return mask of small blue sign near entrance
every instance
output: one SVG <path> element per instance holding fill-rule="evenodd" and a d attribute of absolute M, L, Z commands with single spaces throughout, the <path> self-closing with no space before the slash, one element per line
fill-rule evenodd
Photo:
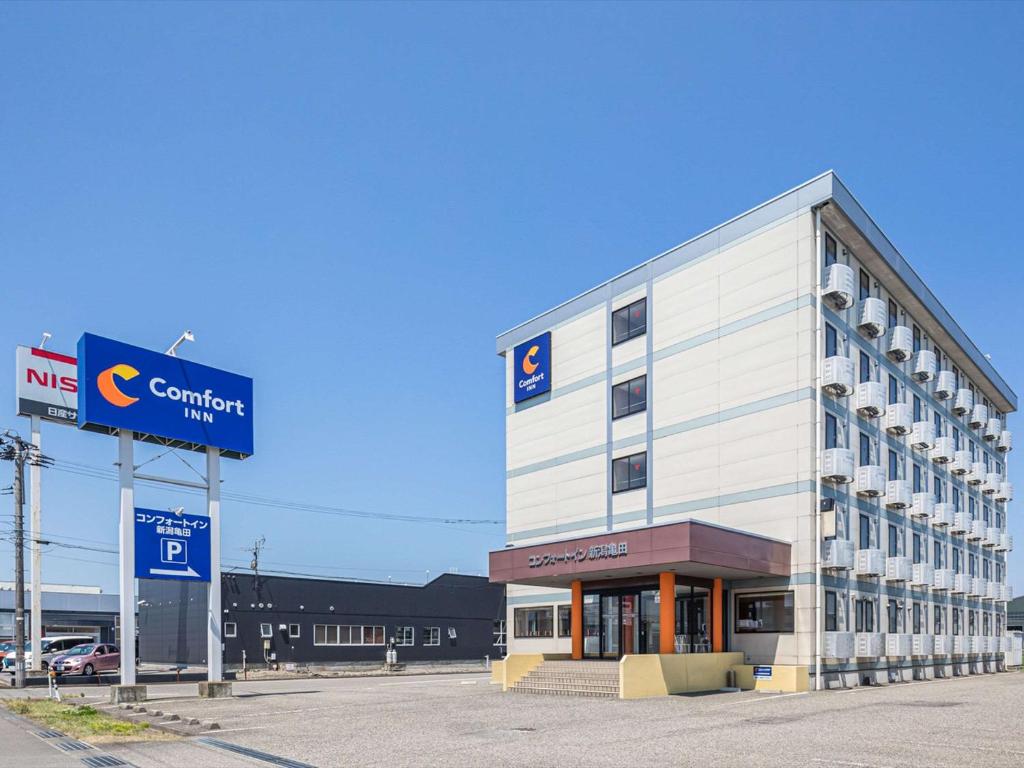
<path fill-rule="evenodd" d="M 551 391 L 551 332 L 546 332 L 515 347 L 513 355 L 513 388 L 514 402 L 518 403 L 547 392 Z"/>
<path fill-rule="evenodd" d="M 106 431 L 113 429 L 133 430 L 139 439 L 196 450 L 211 446 L 221 449 L 221 454 L 233 458 L 243 458 L 253 453 L 253 384 L 250 378 L 87 333 L 78 342 L 78 377 L 79 383 L 78 428 Z"/>
<path fill-rule="evenodd" d="M 772 666 L 754 666 L 753 671 L 753 677 L 756 679 L 771 679 L 772 675 Z"/>
<path fill-rule="evenodd" d="M 179 514 L 163 511 L 135 507 L 135 578 L 166 579 L 179 579 L 195 581 L 210 581 L 210 570 L 211 537 L 208 517 L 188 514 Z"/>

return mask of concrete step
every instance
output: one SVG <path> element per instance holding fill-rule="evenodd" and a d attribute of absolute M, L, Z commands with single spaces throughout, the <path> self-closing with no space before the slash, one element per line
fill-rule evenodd
<path fill-rule="evenodd" d="M 619 685 L 619 677 L 603 676 L 588 676 L 574 675 L 570 676 L 548 675 L 530 675 L 526 675 L 523 679 L 533 682 L 544 682 L 552 684 L 572 684 L 578 682 L 592 682 L 613 685 Z"/>
<path fill-rule="evenodd" d="M 561 687 L 521 687 L 517 685 L 509 689 L 518 693 L 548 695 L 556 695 L 580 697 L 585 697 L 606 698 L 611 699 L 618 698 L 618 689 L 608 691 L 588 689 Z"/>

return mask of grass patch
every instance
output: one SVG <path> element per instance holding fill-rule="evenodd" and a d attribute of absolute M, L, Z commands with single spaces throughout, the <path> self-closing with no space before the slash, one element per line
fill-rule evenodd
<path fill-rule="evenodd" d="M 28 718 L 45 727 L 58 730 L 74 738 L 83 740 L 93 744 L 115 742 L 159 740 L 175 737 L 160 731 L 150 729 L 149 723 L 120 720 L 87 705 L 74 706 L 47 699 L 23 698 L 3 700 L 5 706 L 14 713 Z"/>

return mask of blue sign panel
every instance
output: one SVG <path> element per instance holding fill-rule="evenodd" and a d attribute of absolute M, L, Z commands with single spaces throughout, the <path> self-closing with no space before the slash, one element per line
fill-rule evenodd
<path fill-rule="evenodd" d="M 518 403 L 551 390 L 551 335 L 549 331 L 515 347 L 513 357 L 513 384 L 514 402 Z"/>
<path fill-rule="evenodd" d="M 192 580 L 197 581 L 210 581 L 210 570 L 211 537 L 208 517 L 140 508 L 135 508 L 135 578 Z"/>
<path fill-rule="evenodd" d="M 753 671 L 753 677 L 756 679 L 771 679 L 772 675 L 772 666 L 754 666 Z"/>
<path fill-rule="evenodd" d="M 250 378 L 90 334 L 84 334 L 78 342 L 78 379 L 79 383 L 78 426 L 86 429 L 109 428 L 132 430 L 142 439 L 199 450 L 206 446 L 218 447 L 226 457 L 243 458 L 253 453 L 253 386 Z"/>

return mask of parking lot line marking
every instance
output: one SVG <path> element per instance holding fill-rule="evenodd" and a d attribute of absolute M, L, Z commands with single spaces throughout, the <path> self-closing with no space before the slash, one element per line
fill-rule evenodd
<path fill-rule="evenodd" d="M 214 729 L 205 731 L 202 733 L 223 733 L 245 731 L 257 730 L 269 728 L 271 726 L 254 726 L 252 727 L 246 727 L 222 729 Z"/>
<path fill-rule="evenodd" d="M 977 745 L 951 744 L 916 742 L 908 742 L 919 746 L 940 747 L 961 750 L 980 750 L 990 752 L 995 752 L 1013 755 L 1024 755 L 1024 751 L 995 747 L 989 747 Z"/>
<path fill-rule="evenodd" d="M 794 692 L 792 693 L 776 694 L 766 695 L 759 698 L 752 698 L 739 701 L 716 705 L 716 707 L 727 707 L 753 703 L 757 703 L 796 696 L 804 696 L 809 695 L 809 692 Z"/>
<path fill-rule="evenodd" d="M 854 768 L 895 768 L 892 766 L 879 764 L 848 761 L 832 759 L 827 759 L 815 758 L 813 762 L 834 765 L 850 766 Z"/>

